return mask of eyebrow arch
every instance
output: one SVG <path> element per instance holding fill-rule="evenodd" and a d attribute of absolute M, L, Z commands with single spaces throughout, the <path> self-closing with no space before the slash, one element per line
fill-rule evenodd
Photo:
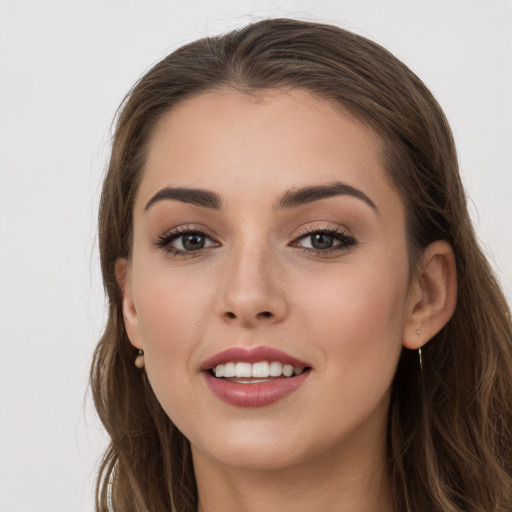
<path fill-rule="evenodd" d="M 371 207 L 375 212 L 379 212 L 378 208 L 370 198 L 360 190 L 347 184 L 340 182 L 336 182 L 326 185 L 307 186 L 302 188 L 290 190 L 284 194 L 280 200 L 274 205 L 274 209 L 286 209 L 296 207 L 326 198 L 342 195 L 347 195 L 361 200 Z"/>
<path fill-rule="evenodd" d="M 145 207 L 146 212 L 151 206 L 160 201 L 165 200 L 173 200 L 191 204 L 197 206 L 219 210 L 222 206 L 222 202 L 220 196 L 213 192 L 201 189 L 187 188 L 181 188 L 165 187 L 156 193 L 148 202 Z"/>

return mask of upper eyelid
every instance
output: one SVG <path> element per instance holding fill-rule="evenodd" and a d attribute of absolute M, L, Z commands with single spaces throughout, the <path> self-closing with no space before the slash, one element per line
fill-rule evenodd
<path fill-rule="evenodd" d="M 203 226 L 196 226 L 186 224 L 188 225 L 183 225 L 174 227 L 164 232 L 162 235 L 158 237 L 158 240 L 165 238 L 169 238 L 173 237 L 176 238 L 192 233 L 198 233 L 218 242 L 220 238 L 213 234 L 210 230 Z"/>
<path fill-rule="evenodd" d="M 312 236 L 316 234 L 326 234 L 334 238 L 338 238 L 338 240 L 342 240 L 356 242 L 355 237 L 341 229 L 328 229 L 330 230 L 322 229 L 316 229 L 318 230 L 313 230 L 309 232 L 304 233 L 294 238 L 293 243 L 299 240 L 305 239 Z"/>
<path fill-rule="evenodd" d="M 317 233 L 341 234 L 345 236 L 353 238 L 349 230 L 341 226 L 337 226 L 327 225 L 320 226 L 316 225 L 317 226 L 307 226 L 300 228 L 298 233 L 295 238 L 296 239 L 311 235 Z"/>
<path fill-rule="evenodd" d="M 299 233 L 295 236 L 292 242 L 303 239 L 316 234 L 327 234 L 336 238 L 347 241 L 351 241 L 353 244 L 357 243 L 356 237 L 348 229 L 343 226 L 339 225 L 333 226 L 335 225 L 307 225 L 299 229 Z"/>
<path fill-rule="evenodd" d="M 190 233 L 197 233 L 205 236 L 218 244 L 224 243 L 219 236 L 214 233 L 204 225 L 184 224 L 169 229 L 157 237 L 154 243 L 157 244 L 166 240 L 174 240 Z M 355 238 L 350 233 L 350 231 L 344 227 L 324 224 L 320 225 L 308 225 L 300 227 L 290 242 L 318 233 L 328 233 L 334 235 L 339 234 L 349 238 Z"/>
<path fill-rule="evenodd" d="M 341 228 L 330 226 L 323 226 L 321 227 L 315 226 L 313 227 L 307 227 L 301 230 L 300 235 L 321 232 L 345 232 L 345 230 Z"/>

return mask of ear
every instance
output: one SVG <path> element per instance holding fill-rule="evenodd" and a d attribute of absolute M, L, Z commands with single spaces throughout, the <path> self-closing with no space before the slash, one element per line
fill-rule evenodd
<path fill-rule="evenodd" d="M 457 277 L 455 256 L 451 245 L 445 241 L 435 241 L 425 249 L 420 265 L 411 285 L 407 314 L 403 336 L 403 346 L 409 349 L 419 349 L 439 332 L 451 318 L 456 307 L 457 291 Z"/>
<path fill-rule="evenodd" d="M 122 296 L 122 305 L 125 328 L 129 339 L 133 346 L 140 349 L 144 349 L 141 342 L 140 330 L 137 312 L 135 306 L 133 298 L 131 278 L 130 265 L 129 261 L 125 258 L 120 258 L 116 261 L 115 268 L 116 279 Z"/>

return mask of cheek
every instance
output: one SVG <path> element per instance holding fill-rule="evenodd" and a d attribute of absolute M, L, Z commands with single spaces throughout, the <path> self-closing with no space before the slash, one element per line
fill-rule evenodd
<path fill-rule="evenodd" d="M 401 349 L 408 281 L 407 267 L 406 262 L 393 265 L 391 258 L 370 264 L 348 266 L 319 283 L 306 294 L 304 290 L 295 294 L 303 299 L 303 328 L 306 332 L 315 326 L 315 332 L 310 334 L 321 348 L 326 367 L 337 365 L 337 371 L 352 377 L 354 382 L 366 375 L 377 375 L 382 373 L 386 379 L 392 378 Z"/>
<path fill-rule="evenodd" d="M 198 384 L 197 373 L 197 361 L 192 358 L 201 342 L 212 310 L 212 302 L 215 296 L 212 290 L 200 285 L 201 279 L 192 280 L 185 274 L 160 268 L 158 272 L 147 272 L 141 282 L 137 293 L 139 322 L 145 357 L 145 370 L 154 392 L 157 398 L 167 414 L 181 431 L 190 431 L 192 424 L 202 421 L 190 406 L 190 397 L 195 395 Z"/>
<path fill-rule="evenodd" d="M 186 369 L 190 367 L 190 355 L 203 336 L 205 326 L 211 313 L 214 297 L 213 290 L 201 285 L 201 280 L 197 276 L 193 280 L 186 272 L 166 271 L 161 268 L 157 271 L 145 272 L 140 284 L 136 298 L 136 304 L 141 334 L 144 345 L 146 364 L 148 372 L 155 370 L 162 374 L 171 369 L 175 372 Z"/>

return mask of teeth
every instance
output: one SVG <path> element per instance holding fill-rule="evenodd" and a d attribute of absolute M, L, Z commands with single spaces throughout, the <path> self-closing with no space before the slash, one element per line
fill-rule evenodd
<path fill-rule="evenodd" d="M 268 362 L 260 362 L 252 365 L 252 369 L 251 374 L 252 377 L 265 378 L 270 376 L 270 367 Z"/>
<path fill-rule="evenodd" d="M 251 377 L 252 373 L 252 365 L 249 363 L 237 362 L 235 368 L 235 377 Z"/>
<path fill-rule="evenodd" d="M 293 375 L 293 366 L 291 365 L 287 365 L 287 364 L 283 366 L 283 374 L 285 377 L 289 377 Z"/>
<path fill-rule="evenodd" d="M 277 362 L 273 362 L 271 363 L 270 364 L 270 376 L 274 377 L 278 377 L 282 375 L 283 366 L 281 363 Z"/>
<path fill-rule="evenodd" d="M 235 377 L 235 363 L 226 363 L 224 366 L 224 377 L 228 378 L 231 377 Z"/>
<path fill-rule="evenodd" d="M 269 362 L 263 361 L 252 364 L 244 362 L 232 362 L 217 365 L 213 370 L 217 378 L 247 378 L 251 377 L 256 378 L 280 377 L 283 376 L 288 377 L 300 375 L 304 371 L 304 367 L 294 367 L 288 364 L 283 365 L 281 362 Z"/>

